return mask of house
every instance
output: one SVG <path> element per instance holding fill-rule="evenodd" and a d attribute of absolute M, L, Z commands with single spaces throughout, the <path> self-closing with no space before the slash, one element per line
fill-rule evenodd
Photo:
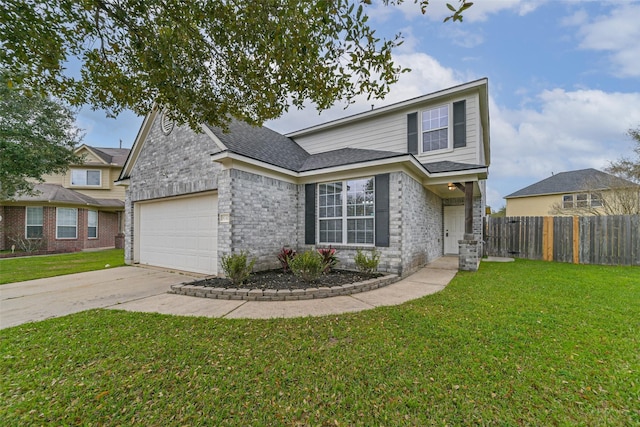
<path fill-rule="evenodd" d="M 637 195 L 637 185 L 631 182 L 592 168 L 559 173 L 528 186 L 506 196 L 506 216 L 536 216 L 559 215 L 592 215 L 598 213 L 607 213 L 606 205 L 615 211 L 615 205 L 620 202 L 612 197 L 612 188 L 634 188 Z"/>
<path fill-rule="evenodd" d="M 483 79 L 283 135 L 264 127 L 258 128 L 233 120 L 226 131 L 203 123 L 201 134 L 174 123 L 165 111 L 157 109 L 146 115 L 118 182 L 127 187 L 126 207 L 125 262 L 145 264 L 212 275 L 221 274 L 220 263 L 221 256 L 245 250 L 256 260 L 255 270 L 279 267 L 276 254 L 285 246 L 302 251 L 310 248 L 335 247 L 343 268 L 352 268 L 356 250 L 371 251 L 375 248 L 381 253 L 380 270 L 406 275 L 444 254 L 459 254 L 459 241 L 481 246 L 482 221 L 485 210 L 485 186 L 490 160 L 488 80 Z"/>
<path fill-rule="evenodd" d="M 0 202 L 0 215 L 2 219 L 0 230 L 0 250 L 10 249 L 14 244 L 19 251 L 21 246 L 28 246 L 33 250 L 52 252 L 70 252 L 96 248 L 123 247 L 124 209 L 125 190 L 113 183 L 119 175 L 129 153 L 129 149 L 93 147 L 86 144 L 75 149 L 75 154 L 84 159 L 82 163 L 71 166 L 65 174 L 43 176 L 44 183 L 34 185 L 35 195 L 19 195 L 13 200 Z"/>

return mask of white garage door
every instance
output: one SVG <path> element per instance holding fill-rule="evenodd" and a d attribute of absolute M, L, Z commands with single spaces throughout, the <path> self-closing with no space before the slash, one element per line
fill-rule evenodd
<path fill-rule="evenodd" d="M 216 194 L 205 195 L 135 204 L 139 211 L 139 263 L 207 274 L 217 274 L 217 233 L 218 203 Z"/>

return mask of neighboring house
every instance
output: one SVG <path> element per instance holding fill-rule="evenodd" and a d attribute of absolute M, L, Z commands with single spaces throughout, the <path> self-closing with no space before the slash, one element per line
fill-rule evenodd
<path fill-rule="evenodd" d="M 114 182 L 118 177 L 129 153 L 130 149 L 92 147 L 83 144 L 74 151 L 85 160 L 82 164 L 72 165 L 65 174 L 43 176 L 45 182 L 34 186 L 35 194 L 31 196 L 24 195 L 18 196 L 13 201 L 4 201 L 0 203 L 0 215 L 3 219 L 0 223 L 0 250 L 9 249 L 14 245 L 19 248 L 18 240 L 42 251 L 69 252 L 98 248 L 123 247 L 123 219 L 125 191 L 123 187 L 114 186 Z"/>
<path fill-rule="evenodd" d="M 176 126 L 167 114 L 156 109 L 145 118 L 119 180 L 127 188 L 125 258 L 128 263 L 139 263 L 207 274 L 221 274 L 220 262 L 221 256 L 245 250 L 256 260 L 255 270 L 279 267 L 276 255 L 284 245 L 300 251 L 329 246 L 336 248 L 343 268 L 351 268 L 356 250 L 371 251 L 376 247 L 381 253 L 380 270 L 404 275 L 445 254 L 458 254 L 458 241 L 466 236 L 481 241 L 482 221 L 485 210 L 485 185 L 489 164 L 489 142 L 488 81 L 483 79 L 295 132 L 285 136 L 263 127 L 257 128 L 238 121 L 231 122 L 227 131 L 202 124 L 202 133 L 195 133 L 187 127 Z"/>
<path fill-rule="evenodd" d="M 559 173 L 517 191 L 505 197 L 506 201 L 506 216 L 534 216 L 590 214 L 603 211 L 603 203 L 611 199 L 609 195 L 612 188 L 625 188 L 637 186 L 633 183 L 592 168 Z"/>

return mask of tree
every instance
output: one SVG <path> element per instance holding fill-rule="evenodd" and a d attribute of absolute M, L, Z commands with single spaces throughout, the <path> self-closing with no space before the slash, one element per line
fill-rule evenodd
<path fill-rule="evenodd" d="M 155 106 L 169 107 L 177 123 L 188 123 L 195 131 L 203 121 L 222 127 L 233 117 L 255 125 L 278 117 L 292 106 L 300 107 L 307 101 L 313 102 L 320 110 L 329 108 L 337 100 L 351 102 L 362 93 L 374 98 L 382 98 L 403 71 L 408 71 L 393 63 L 392 50 L 403 42 L 400 33 L 390 40 L 380 39 L 368 24 L 367 8 L 372 0 L 268 0 L 264 1 L 202 0 L 187 3 L 177 0 L 6 0 L 0 11 L 0 63 L 5 64 L 16 76 L 17 82 L 42 93 L 55 96 L 74 105 L 90 105 L 114 115 L 127 108 L 143 116 Z M 445 20 L 461 21 L 463 12 L 473 4 L 464 0 L 458 0 L 459 6 L 447 5 L 453 14 Z M 414 0 L 424 13 L 429 0 Z M 384 0 L 385 5 L 398 4 L 404 0 Z"/>
<path fill-rule="evenodd" d="M 640 127 L 628 130 L 628 134 L 635 142 L 636 146 L 633 151 L 635 152 L 637 158 L 633 159 L 628 157 L 620 157 L 617 161 L 611 162 L 609 166 L 605 170 L 610 173 L 637 183 L 640 184 Z"/>
<path fill-rule="evenodd" d="M 58 102 L 35 94 L 28 96 L 21 90 L 9 86 L 9 74 L 0 69 L 0 200 L 9 200 L 19 193 L 34 194 L 32 189 L 34 181 L 42 181 L 43 174 L 59 173 L 65 171 L 70 163 L 78 160 L 74 153 L 74 148 L 81 140 L 80 132 L 75 126 L 75 114 L 68 108 Z"/>

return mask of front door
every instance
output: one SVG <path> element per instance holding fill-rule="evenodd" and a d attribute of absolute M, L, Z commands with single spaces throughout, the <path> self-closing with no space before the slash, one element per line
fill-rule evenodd
<path fill-rule="evenodd" d="M 464 239 L 465 223 L 465 209 L 463 205 L 461 206 L 444 206 L 444 254 L 458 254 L 459 250 L 458 241 Z"/>

